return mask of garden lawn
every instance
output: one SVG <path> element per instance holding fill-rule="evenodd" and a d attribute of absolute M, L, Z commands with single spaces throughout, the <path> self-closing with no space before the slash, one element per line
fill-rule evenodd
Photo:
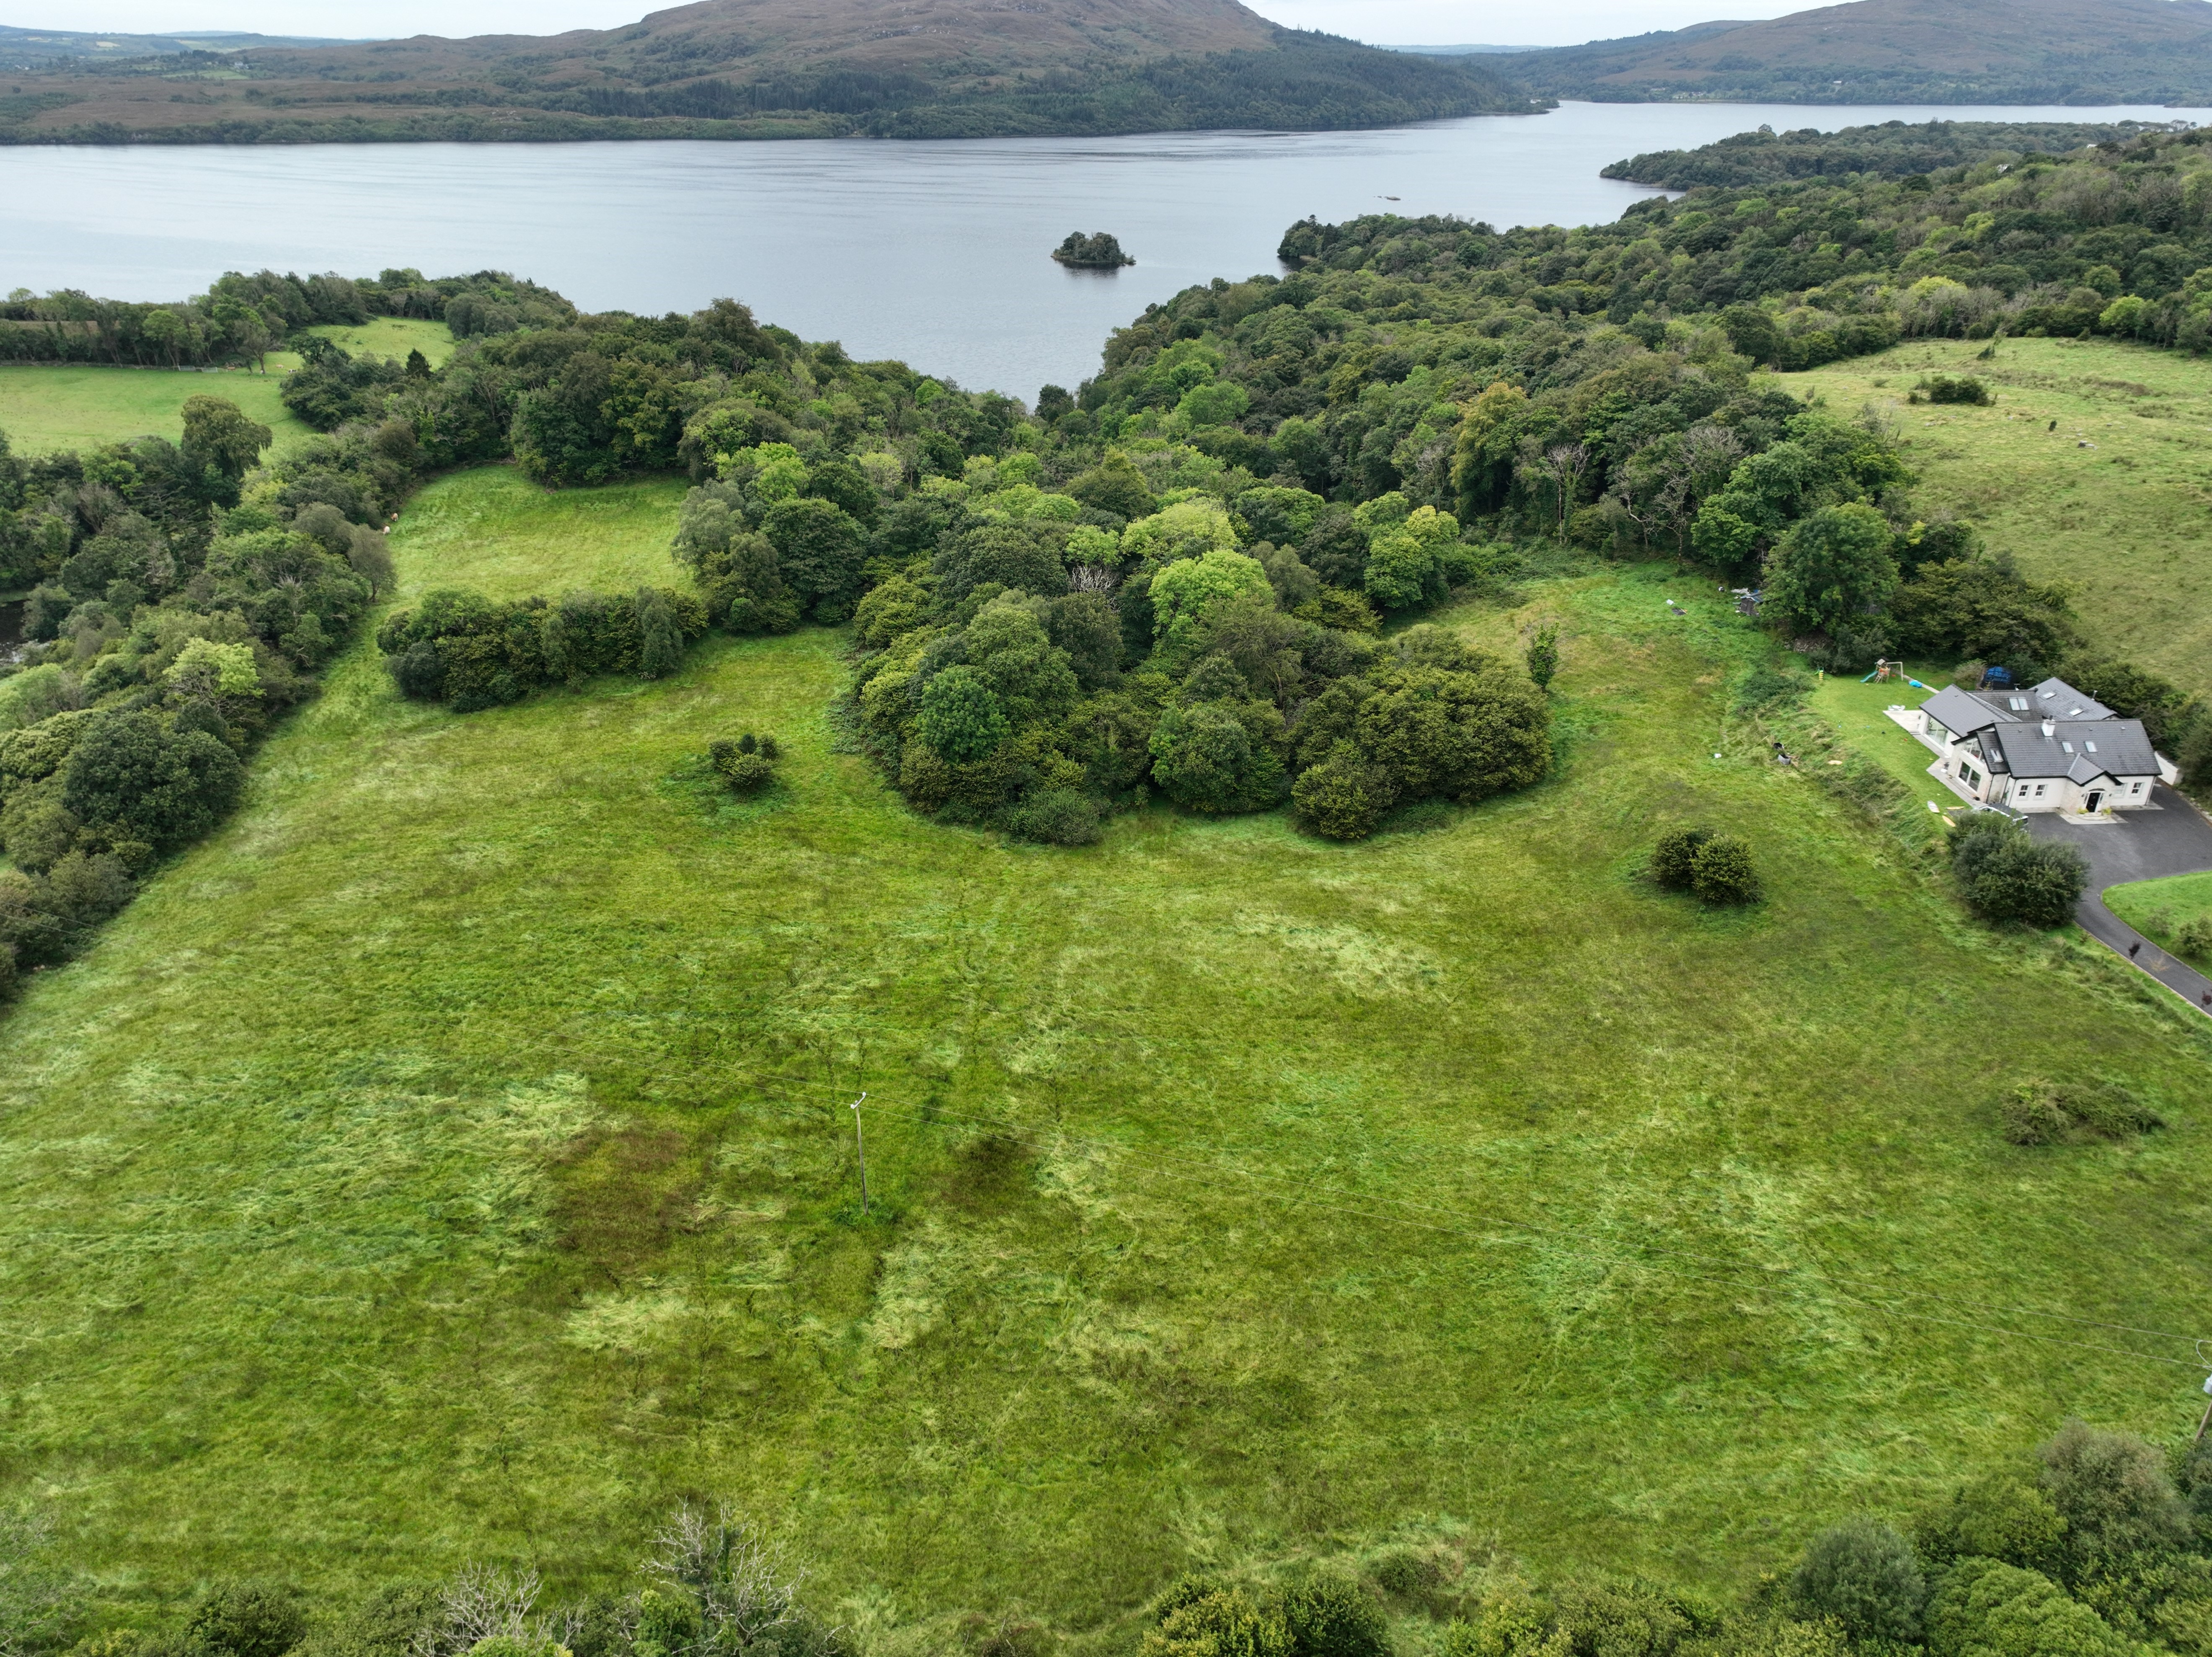
<path fill-rule="evenodd" d="M 1912 341 L 1884 354 L 1778 379 L 1795 391 L 1822 396 L 1833 413 L 1849 416 L 1870 404 L 1898 422 L 1922 482 L 1917 497 L 1928 510 L 1950 510 L 1973 525 L 1992 552 L 2011 552 L 2031 579 L 2071 583 L 2075 610 L 2093 646 L 2135 660 L 2198 694 L 2212 694 L 2212 540 L 2204 532 L 2212 497 L 2212 363 L 2179 353 L 2114 341 L 2005 340 L 1993 361 L 1979 361 L 1983 342 Z M 1991 385 L 1994 406 L 1909 404 L 1910 390 L 1925 373 L 1972 373 Z"/>
<path fill-rule="evenodd" d="M 2208 1296 L 2208 1036 L 2099 950 L 1979 931 L 1912 874 L 1897 845 L 1765 756 L 1727 682 L 1767 646 L 1695 581 L 1639 569 L 1532 586 L 1522 610 L 1462 607 L 1444 622 L 1500 647 L 1539 615 L 1563 621 L 1562 764 L 1546 785 L 1350 847 L 1303 837 L 1279 814 L 1208 822 L 1156 807 L 1116 821 L 1094 848 L 1036 849 L 918 820 L 836 732 L 845 634 L 708 642 L 659 683 L 603 683 L 466 717 L 400 700 L 365 643 L 262 751 L 237 818 L 158 875 L 86 959 L 36 980 L 0 1032 L 0 1497 L 40 1497 L 113 1599 L 165 1600 L 225 1571 L 289 1576 L 326 1595 L 485 1560 L 536 1561 L 562 1592 L 613 1581 L 679 1495 L 726 1494 L 791 1539 L 832 1615 L 869 1624 L 1017 1604 L 1066 1630 L 1109 1630 L 1183 1569 L 1438 1525 L 1492 1539 L 1540 1571 L 1632 1570 L 1718 1587 L 1784 1561 L 1816 1527 L 1863 1509 L 1894 1515 L 2075 1414 L 2169 1437 L 2194 1423 L 2198 1371 L 2015 1334 L 2018 1307 L 2193 1332 Z M 673 484 L 547 497 L 507 474 L 448 479 L 411 507 L 393 539 L 406 592 L 463 576 L 505 594 L 659 576 L 629 543 Z M 2088 1071 L 2136 1087 L 2174 1126 L 2138 1142 L 2028 1150 L 2003 1140 L 1994 1100 L 2015 1078 Z M 1690 822 L 1747 835 L 1771 893 L 1759 909 L 1711 913 L 1639 878 L 1657 834 Z M 708 743 L 750 728 L 782 740 L 775 790 L 740 804 L 701 774 Z M 865 1089 L 869 1211 L 861 1216 L 850 1102 Z"/>
<path fill-rule="evenodd" d="M 1940 677 L 1930 677 L 1937 670 L 1915 665 L 1906 670 L 1910 677 L 1932 688 L 1922 691 L 1900 680 L 1861 683 L 1857 675 L 1827 675 L 1818 683 L 1807 701 L 1851 748 L 1869 756 L 1905 786 L 1915 800 L 1914 812 L 1930 801 L 1948 812 L 1960 804 L 1956 797 L 1928 774 L 1934 753 L 1887 715 L 1891 706 L 1917 707 L 1949 679 L 1948 671 Z M 1907 817 L 1916 835 L 1927 833 L 1930 825 L 1940 827 L 1938 816 L 1929 813 L 1923 824 L 1917 815 Z"/>
<path fill-rule="evenodd" d="M 0 428 L 18 454 L 37 454 L 125 441 L 151 434 L 176 442 L 181 436 L 181 405 L 191 396 L 206 394 L 227 398 L 271 429 L 279 448 L 309 434 L 309 428 L 284 408 L 279 398 L 281 379 L 273 359 L 271 373 L 178 372 L 96 366 L 0 364 Z"/>
<path fill-rule="evenodd" d="M 2192 919 L 2212 915 L 2212 871 L 2107 887 L 2100 895 L 2109 909 L 2163 950 L 2173 950 L 2173 933 Z M 2212 967 L 2212 959 L 2190 956 L 2195 965 Z"/>

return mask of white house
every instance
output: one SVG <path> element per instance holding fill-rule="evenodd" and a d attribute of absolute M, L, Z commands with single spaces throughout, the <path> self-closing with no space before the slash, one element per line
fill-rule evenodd
<path fill-rule="evenodd" d="M 1917 732 L 1938 755 L 1940 769 L 1979 802 L 2021 812 L 2052 810 L 2090 816 L 2148 804 L 2154 781 L 2172 773 L 2172 764 L 2156 755 L 2140 720 L 2119 718 L 2112 710 L 2058 679 L 2050 678 L 2029 689 L 1974 691 L 1950 687 L 1937 692 L 1917 710 Z"/>

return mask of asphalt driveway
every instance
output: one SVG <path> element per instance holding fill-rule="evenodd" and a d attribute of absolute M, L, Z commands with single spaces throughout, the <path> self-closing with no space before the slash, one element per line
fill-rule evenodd
<path fill-rule="evenodd" d="M 2064 840 L 2079 847 L 2088 859 L 2092 879 L 2076 909 L 2077 924 L 2206 1014 L 2212 1017 L 2212 980 L 2164 951 L 2119 920 L 2101 901 L 2105 888 L 2130 882 L 2212 869 L 2212 823 L 2191 803 L 2163 785 L 2154 785 L 2153 804 L 2162 809 L 2125 814 L 2118 822 L 2092 825 L 2070 823 L 2051 813 L 2029 814 L 2024 820 L 2030 833 L 2041 840 Z"/>

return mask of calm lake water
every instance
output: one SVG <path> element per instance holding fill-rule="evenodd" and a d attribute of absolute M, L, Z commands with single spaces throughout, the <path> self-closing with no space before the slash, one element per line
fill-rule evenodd
<path fill-rule="evenodd" d="M 1285 228 L 1309 214 L 1332 222 L 1376 210 L 1456 215 L 1498 225 L 1607 222 L 1648 191 L 1596 176 L 1601 166 L 1638 152 L 1698 144 L 1758 126 L 1837 128 L 1887 119 L 2212 119 L 2191 110 L 1570 104 L 1538 118 L 1481 118 L 1352 134 L 1198 133 L 1105 139 L 371 146 L 0 149 L 0 288 L 76 288 L 120 299 L 177 299 L 233 268 L 369 273 L 408 265 L 434 275 L 501 268 L 548 283 L 588 309 L 689 310 L 726 294 L 809 339 L 836 338 L 860 358 L 896 357 L 963 384 L 1032 398 L 1043 382 L 1072 387 L 1096 369 L 1108 331 L 1191 282 L 1278 270 L 1273 252 Z M 1113 232 L 1139 264 L 1115 273 L 1071 272 L 1050 262 L 1048 252 L 1072 230 Z"/>

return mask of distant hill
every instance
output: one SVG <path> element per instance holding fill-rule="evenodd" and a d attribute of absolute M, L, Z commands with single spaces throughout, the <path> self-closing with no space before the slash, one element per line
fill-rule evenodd
<path fill-rule="evenodd" d="M 832 137 L 963 137 L 1038 133 L 1097 134 L 1212 127 L 1350 128 L 1533 107 L 1525 90 L 1477 60 L 1404 54 L 1275 26 L 1234 0 L 700 0 L 618 29 L 451 39 L 431 36 L 374 42 L 57 60 L 0 93 L 0 143 Z"/>
<path fill-rule="evenodd" d="M 1705 23 L 1690 28 L 1515 56 L 1511 71 L 1547 95 L 1613 101 L 1669 100 L 1684 97 L 1828 104 L 1896 102 L 2099 104 L 2212 103 L 2212 4 L 2206 0 L 1854 0 L 1767 21 Z"/>
<path fill-rule="evenodd" d="M 311 46 L 348 43 L 329 38 L 275 36 L 239 32 L 198 31 L 171 34 L 105 34 L 72 31 L 27 29 L 0 25 L 0 70 L 25 68 L 57 60 L 173 56 L 196 52 L 224 52 L 271 46 Z"/>

